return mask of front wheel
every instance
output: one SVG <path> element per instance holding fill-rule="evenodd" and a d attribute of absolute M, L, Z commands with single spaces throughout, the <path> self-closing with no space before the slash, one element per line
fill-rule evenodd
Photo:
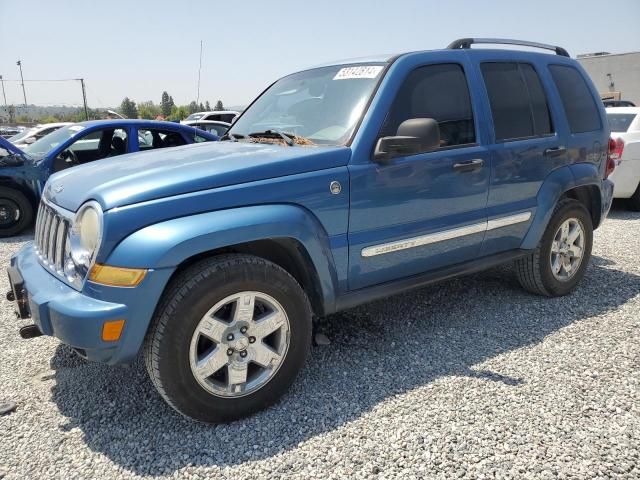
<path fill-rule="evenodd" d="M 590 259 L 593 239 L 593 228 L 590 214 L 580 202 L 572 199 L 564 199 L 558 204 L 538 246 L 533 253 L 516 261 L 516 271 L 520 283 L 525 290 L 536 294 L 548 296 L 561 296 L 572 292 L 584 275 Z"/>
<path fill-rule="evenodd" d="M 26 196 L 20 191 L 10 187 L 3 187 L 0 187 L 0 237 L 7 237 L 16 235 L 20 233 L 32 223 L 34 212 L 32 204 Z"/>
<path fill-rule="evenodd" d="M 311 313 L 307 297 L 297 282 L 282 268 L 261 258 L 245 255 L 225 255 L 204 260 L 185 270 L 170 286 L 159 307 L 145 343 L 145 360 L 150 377 L 163 398 L 175 409 L 184 415 L 203 422 L 224 422 L 247 416 L 275 402 L 288 388 L 303 365 L 311 343 Z"/>

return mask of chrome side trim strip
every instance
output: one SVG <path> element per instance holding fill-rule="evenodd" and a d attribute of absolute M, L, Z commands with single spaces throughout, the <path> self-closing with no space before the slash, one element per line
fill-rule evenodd
<path fill-rule="evenodd" d="M 364 248 L 361 253 L 362 257 L 369 257 L 430 244 L 439 242 L 477 233 L 481 233 L 485 231 L 487 226 L 486 222 L 466 226 L 434 233 L 397 241 Z"/>
<path fill-rule="evenodd" d="M 487 223 L 487 230 L 491 230 L 511 225 L 528 221 L 531 217 L 531 211 L 521 213 L 498 218 L 496 219 L 490 219 Z"/>
<path fill-rule="evenodd" d="M 531 217 L 531 211 L 498 218 L 487 221 L 466 226 L 406 239 L 372 246 L 362 249 L 361 256 L 365 258 L 417 247 L 453 239 L 464 236 L 504 227 L 519 223 L 528 221 Z"/>

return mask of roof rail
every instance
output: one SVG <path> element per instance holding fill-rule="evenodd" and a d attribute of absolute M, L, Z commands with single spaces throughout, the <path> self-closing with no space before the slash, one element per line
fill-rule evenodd
<path fill-rule="evenodd" d="M 555 51 L 557 55 L 568 57 L 570 56 L 566 49 L 558 46 L 550 45 L 536 42 L 532 42 L 512 39 L 492 38 L 463 38 L 454 41 L 448 45 L 447 49 L 470 49 L 472 44 L 492 44 L 515 45 L 531 47 Z"/>

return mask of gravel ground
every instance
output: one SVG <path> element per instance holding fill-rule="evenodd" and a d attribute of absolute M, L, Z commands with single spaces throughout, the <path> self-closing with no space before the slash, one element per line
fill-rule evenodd
<path fill-rule="evenodd" d="M 285 399 L 276 406 L 249 419 L 228 425 L 204 426 L 182 418 L 167 407 L 153 389 L 140 362 L 132 367 L 112 367 L 84 362 L 51 337 L 20 341 L 10 303 L 0 300 L 0 399 L 16 401 L 18 410 L 0 418 L 0 478 L 126 478 L 147 477 L 200 478 L 457 478 L 640 478 L 640 215 L 616 209 L 595 236 L 594 256 L 586 278 L 576 293 L 561 299 L 539 298 L 522 292 L 509 266 L 418 290 L 330 317 L 324 330 L 333 343 L 314 348 L 308 366 Z M 25 237 L 0 243 L 1 264 L 29 238 Z M 8 288 L 4 276 L 0 275 L 3 292 Z"/>

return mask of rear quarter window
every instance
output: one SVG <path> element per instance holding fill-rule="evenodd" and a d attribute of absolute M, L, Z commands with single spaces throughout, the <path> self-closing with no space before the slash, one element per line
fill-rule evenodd
<path fill-rule="evenodd" d="M 636 116 L 635 114 L 611 113 L 607 113 L 607 117 L 611 132 L 627 132 Z"/>
<path fill-rule="evenodd" d="M 549 65 L 549 70 L 560 95 L 571 133 L 579 133 L 595 131 L 601 128 L 599 111 L 593 96 L 585 80 L 579 71 L 573 67 L 561 65 Z"/>

